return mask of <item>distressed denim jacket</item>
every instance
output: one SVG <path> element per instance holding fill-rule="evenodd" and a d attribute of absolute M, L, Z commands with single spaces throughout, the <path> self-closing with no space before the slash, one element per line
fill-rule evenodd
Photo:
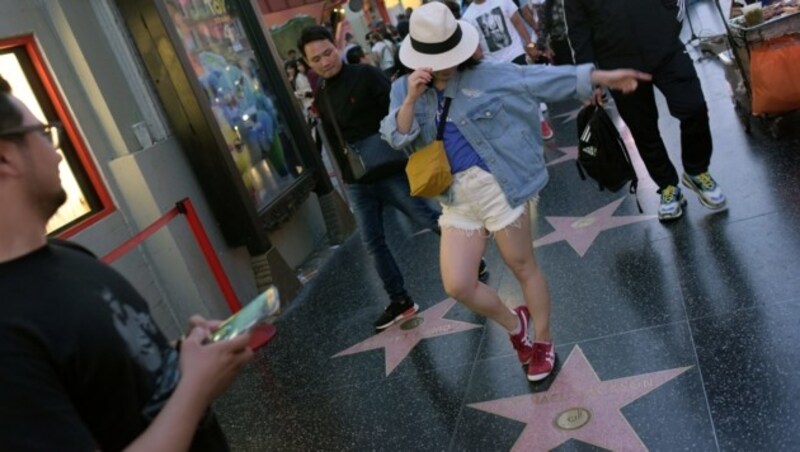
<path fill-rule="evenodd" d="M 483 62 L 477 66 L 455 74 L 446 87 L 445 96 L 453 98 L 448 116 L 487 165 L 497 181 L 511 206 L 519 206 L 538 194 L 548 181 L 548 174 L 545 166 L 539 116 L 539 103 L 560 101 L 569 98 L 589 98 L 593 89 L 590 78 L 593 65 L 569 66 L 544 66 L 538 65 L 520 66 L 509 63 Z M 416 103 L 411 130 L 406 135 L 397 131 L 396 115 L 408 92 L 407 76 L 393 82 L 389 114 L 381 123 L 380 134 L 395 149 L 409 148 L 416 150 L 432 142 L 436 135 L 435 117 L 438 105 L 435 90 L 429 87 Z"/>

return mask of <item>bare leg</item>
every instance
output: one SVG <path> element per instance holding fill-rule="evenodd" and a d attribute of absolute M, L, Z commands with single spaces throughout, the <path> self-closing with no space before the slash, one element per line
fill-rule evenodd
<path fill-rule="evenodd" d="M 533 320 L 535 336 L 531 340 L 550 342 L 552 338 L 550 330 L 550 295 L 546 280 L 534 256 L 532 238 L 530 218 L 527 207 L 525 212 L 519 220 L 495 234 L 495 240 L 497 244 L 502 258 L 520 284 L 526 304 L 530 311 Z"/>
<path fill-rule="evenodd" d="M 443 228 L 440 249 L 441 270 L 443 284 L 446 292 L 452 297 L 465 305 L 474 312 L 489 318 L 500 324 L 510 332 L 517 328 L 518 324 L 517 316 L 506 307 L 492 288 L 479 282 L 476 269 L 485 250 L 487 238 L 484 231 L 467 231 L 451 228 Z"/>

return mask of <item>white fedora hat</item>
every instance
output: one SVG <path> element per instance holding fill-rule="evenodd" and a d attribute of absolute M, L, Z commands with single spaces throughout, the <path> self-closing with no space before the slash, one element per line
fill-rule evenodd
<path fill-rule="evenodd" d="M 411 16 L 409 27 L 409 35 L 404 39 L 399 52 L 400 61 L 407 67 L 412 69 L 425 68 L 431 68 L 436 71 L 454 67 L 470 58 L 475 52 L 479 43 L 479 35 L 477 30 L 469 23 L 465 21 L 457 21 L 448 7 L 444 3 L 433 1 L 416 8 Z"/>

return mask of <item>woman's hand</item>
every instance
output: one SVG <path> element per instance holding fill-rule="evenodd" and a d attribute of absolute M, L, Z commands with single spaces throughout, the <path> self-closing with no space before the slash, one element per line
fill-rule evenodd
<path fill-rule="evenodd" d="M 614 90 L 620 91 L 624 93 L 630 93 L 637 89 L 639 81 L 652 81 L 652 75 L 643 72 L 631 69 L 619 69 L 615 70 L 594 70 L 591 75 L 591 80 L 594 85 L 602 85 Z"/>
<path fill-rule="evenodd" d="M 406 102 L 415 103 L 422 95 L 425 91 L 428 85 L 433 79 L 433 72 L 431 68 L 421 68 L 412 72 L 408 77 L 408 93 L 406 98 Z"/>

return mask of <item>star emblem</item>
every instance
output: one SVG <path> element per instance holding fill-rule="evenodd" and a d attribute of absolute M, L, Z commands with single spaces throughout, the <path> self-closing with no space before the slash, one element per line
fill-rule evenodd
<path fill-rule="evenodd" d="M 579 113 L 583 107 L 583 106 L 575 109 L 564 113 L 559 114 L 554 116 L 554 118 L 564 118 L 561 123 L 564 124 L 577 119 Z"/>
<path fill-rule="evenodd" d="M 625 198 L 621 198 L 583 217 L 564 217 L 546 216 L 545 218 L 556 230 L 534 241 L 534 248 L 565 240 L 582 258 L 598 236 L 603 231 L 638 222 L 654 219 L 657 215 L 643 215 L 615 217 L 612 215 Z"/>
<path fill-rule="evenodd" d="M 648 450 L 636 432 L 621 412 L 622 408 L 685 372 L 690 366 L 605 381 L 601 381 L 579 346 L 575 346 L 548 391 L 467 405 L 469 407 L 525 423 L 526 426 L 512 448 L 513 451 L 532 450 L 551 450 L 572 438 L 595 446 L 611 450 L 640 451 Z"/>
<path fill-rule="evenodd" d="M 564 124 L 577 119 L 578 115 L 583 108 L 583 106 L 578 107 L 578 108 L 553 116 L 555 118 L 564 118 L 561 123 Z M 609 96 L 603 108 L 607 110 L 611 108 L 614 104 L 613 98 Z"/>
<path fill-rule="evenodd" d="M 550 166 L 554 165 L 570 160 L 577 160 L 578 156 L 578 146 L 570 146 L 568 147 L 559 147 L 558 150 L 563 153 L 561 156 L 554 159 L 546 163 L 546 166 Z"/>
<path fill-rule="evenodd" d="M 455 305 L 456 300 L 449 298 L 428 309 L 418 313 L 414 317 L 393 325 L 384 331 L 332 356 L 339 357 L 381 348 L 385 349 L 386 376 L 390 374 L 421 340 L 455 333 L 481 327 L 481 325 L 446 319 L 442 317 Z"/>

